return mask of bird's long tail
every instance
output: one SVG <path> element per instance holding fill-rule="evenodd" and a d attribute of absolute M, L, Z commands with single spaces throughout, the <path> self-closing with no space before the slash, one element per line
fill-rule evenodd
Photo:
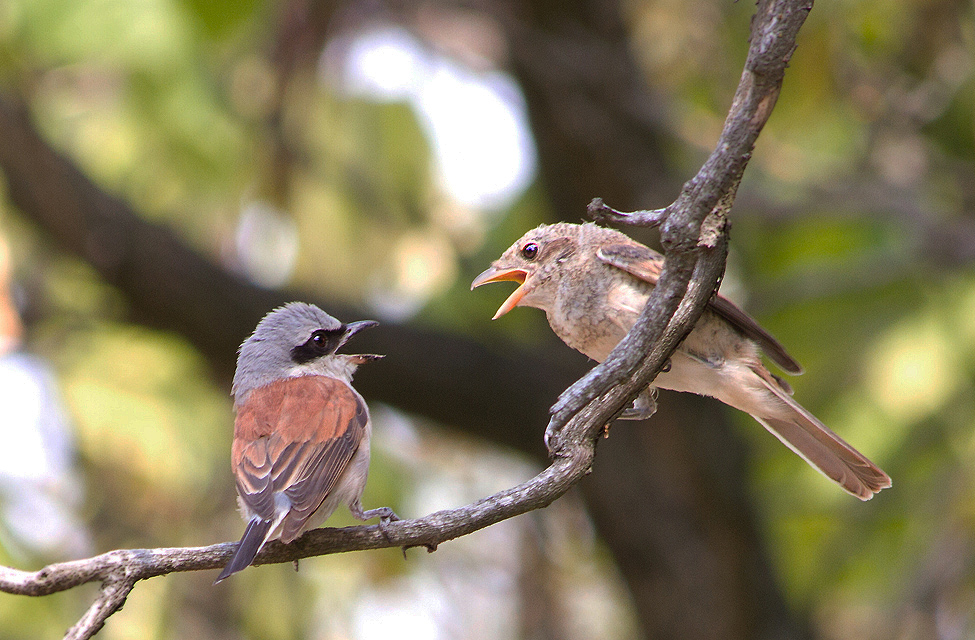
<path fill-rule="evenodd" d="M 848 492 L 862 500 L 869 500 L 876 493 L 891 486 L 891 479 L 886 473 L 832 431 L 788 395 L 770 375 L 766 377 L 757 372 L 767 388 L 783 403 L 774 416 L 752 414 L 755 419 L 797 454 Z"/>
<path fill-rule="evenodd" d="M 233 556 L 213 584 L 217 584 L 231 575 L 244 569 L 251 564 L 265 542 L 273 521 L 256 518 L 250 520 Z"/>

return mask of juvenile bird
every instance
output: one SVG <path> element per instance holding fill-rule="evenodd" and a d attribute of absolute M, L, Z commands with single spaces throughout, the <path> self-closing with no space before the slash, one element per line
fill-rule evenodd
<path fill-rule="evenodd" d="M 232 390 L 237 414 L 232 449 L 232 465 L 236 480 L 239 507 L 247 525 L 235 554 L 217 578 L 216 583 L 249 566 L 267 541 L 279 539 L 289 544 L 307 530 L 317 527 L 343 503 L 359 521 L 379 517 L 385 522 L 399 519 L 388 506 L 363 512 L 360 501 L 367 478 L 370 454 L 371 422 L 367 405 L 351 384 L 353 374 L 361 363 L 381 359 L 380 355 L 349 355 L 336 353 L 355 333 L 378 324 L 375 320 L 343 324 L 314 305 L 294 302 L 272 311 L 262 319 L 251 336 L 241 344 Z"/>
<path fill-rule="evenodd" d="M 728 299 L 717 294 L 710 302 L 698 322 L 651 385 L 622 416 L 635 419 L 650 417 L 654 408 L 653 387 L 710 396 L 751 415 L 804 460 L 853 495 L 865 501 L 891 484 L 889 476 L 791 398 L 792 388 L 762 365 L 762 352 L 787 373 L 800 375 L 802 368 L 774 337 Z M 635 323 L 657 281 L 663 264 L 663 256 L 620 232 L 592 224 L 559 223 L 530 230 L 472 282 L 472 289 L 486 283 L 510 280 L 520 284 L 495 313 L 495 320 L 519 305 L 545 310 L 551 328 L 566 344 L 601 363 Z"/>

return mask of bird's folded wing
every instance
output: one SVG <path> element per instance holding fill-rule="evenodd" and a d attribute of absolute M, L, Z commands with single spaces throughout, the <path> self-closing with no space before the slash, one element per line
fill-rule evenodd
<path fill-rule="evenodd" d="M 797 375 L 802 373 L 802 367 L 785 349 L 778 341 L 752 318 L 731 301 L 720 294 L 715 294 L 709 303 L 709 308 L 728 322 L 742 334 L 758 343 L 764 353 L 786 372 Z M 654 250 L 634 242 L 603 245 L 598 249 L 597 256 L 600 260 L 651 284 L 656 285 L 663 266 L 663 256 Z"/>
<path fill-rule="evenodd" d="M 361 442 L 368 417 L 364 403 L 344 382 L 321 376 L 306 376 L 279 381 L 255 390 L 239 414 L 235 426 L 234 467 L 240 499 L 263 520 L 283 519 L 281 537 L 285 542 L 293 539 L 331 491 Z M 278 493 L 287 497 L 290 507 L 285 514 L 280 511 Z"/>

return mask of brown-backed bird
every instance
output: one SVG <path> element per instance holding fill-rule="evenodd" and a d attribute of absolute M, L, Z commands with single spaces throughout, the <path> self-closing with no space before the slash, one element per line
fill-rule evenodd
<path fill-rule="evenodd" d="M 296 302 L 274 310 L 263 318 L 252 335 L 241 344 L 233 386 L 237 414 L 231 453 L 241 515 L 249 523 L 234 555 L 217 579 L 216 583 L 249 566 L 262 547 L 270 540 L 293 541 L 305 531 L 321 524 L 343 503 L 359 521 L 379 517 L 385 522 L 399 519 L 388 506 L 363 512 L 360 501 L 367 477 L 370 455 L 371 420 L 365 401 L 351 385 L 352 375 L 360 364 L 381 358 L 377 355 L 349 355 L 336 353 L 355 333 L 379 323 L 366 321 L 343 324 L 314 305 Z"/>

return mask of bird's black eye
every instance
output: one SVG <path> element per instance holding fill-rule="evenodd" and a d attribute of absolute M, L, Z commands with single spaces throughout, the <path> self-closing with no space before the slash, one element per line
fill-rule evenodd
<path fill-rule="evenodd" d="M 305 343 L 295 346 L 291 351 L 291 359 L 298 364 L 303 364 L 332 353 L 338 348 L 345 331 L 344 324 L 341 328 L 331 330 L 321 329 L 314 331 Z"/>
<path fill-rule="evenodd" d="M 537 257 L 539 249 L 538 244 L 534 242 L 528 242 L 521 248 L 520 252 L 523 257 L 527 260 L 532 261 Z"/>

